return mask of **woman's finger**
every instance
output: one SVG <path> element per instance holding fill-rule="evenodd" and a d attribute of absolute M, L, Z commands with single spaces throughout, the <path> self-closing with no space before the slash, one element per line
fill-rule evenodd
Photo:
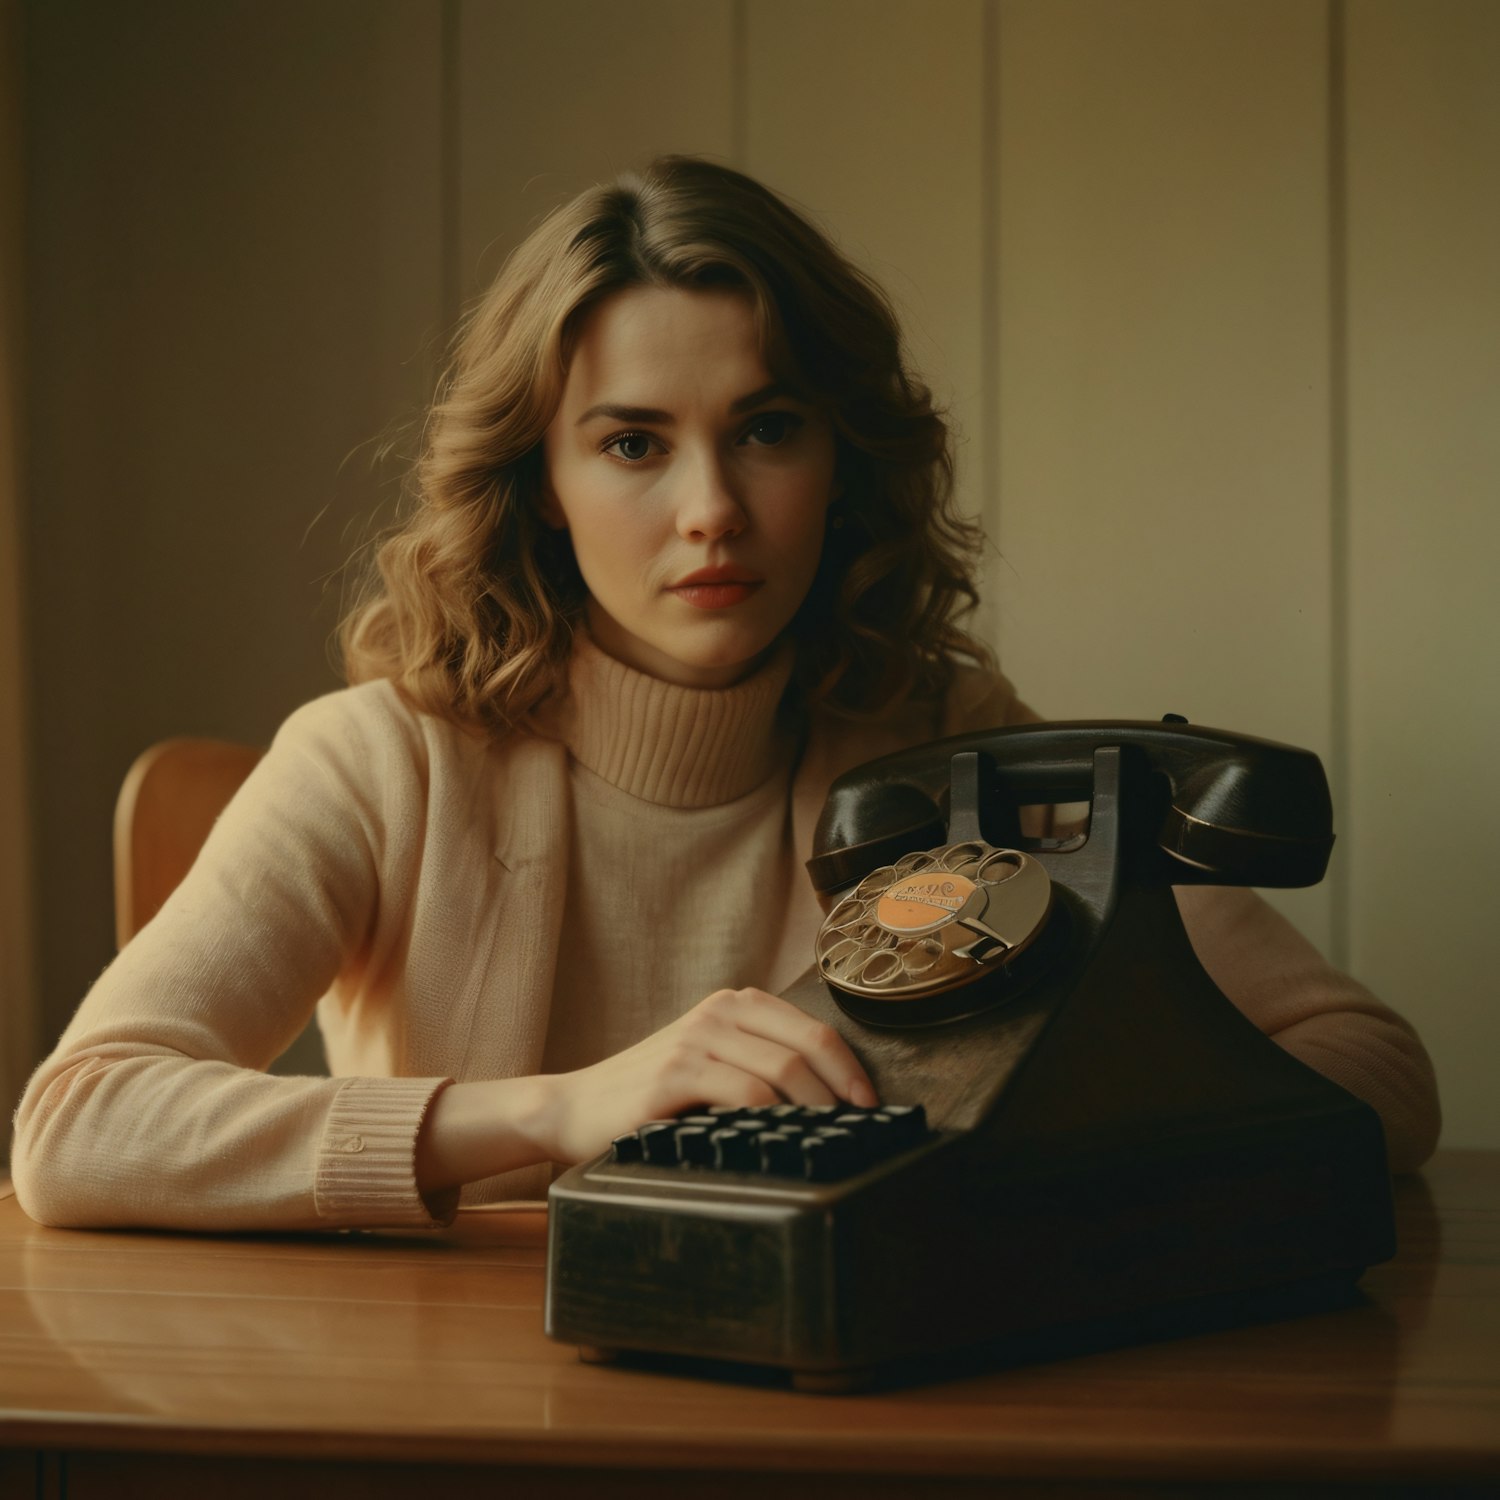
<path fill-rule="evenodd" d="M 796 1104 L 817 1105 L 839 1103 L 846 1097 L 833 1090 L 813 1068 L 806 1056 L 793 1048 L 740 1028 L 725 1028 L 720 1041 L 713 1046 L 711 1057 L 769 1085 L 783 1099 Z"/>
<path fill-rule="evenodd" d="M 717 1002 L 712 1011 L 718 1020 L 731 1022 L 742 1031 L 778 1044 L 803 1058 L 810 1069 L 835 1098 L 871 1108 L 879 1101 L 868 1075 L 842 1037 L 833 1028 L 814 1019 L 784 999 L 754 988 L 722 992 L 710 999 Z M 834 1102 L 830 1100 L 799 1100 L 795 1102 Z"/>
<path fill-rule="evenodd" d="M 695 1108 L 761 1106 L 780 1102 L 775 1086 L 753 1072 L 728 1061 L 713 1057 L 704 1057 L 694 1069 L 691 1077 L 674 1087 L 672 1094 L 673 1103 L 662 1111 L 658 1118 L 674 1116 Z"/>

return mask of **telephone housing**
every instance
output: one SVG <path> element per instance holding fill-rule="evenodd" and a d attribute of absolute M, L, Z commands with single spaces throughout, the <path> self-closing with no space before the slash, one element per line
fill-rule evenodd
<path fill-rule="evenodd" d="M 1113 1343 L 1350 1298 L 1357 1277 L 1396 1249 L 1383 1132 L 1375 1111 L 1271 1042 L 1222 994 L 1198 962 L 1178 913 L 1173 884 L 1308 886 L 1322 878 L 1333 842 L 1328 784 L 1315 754 L 1184 722 L 1055 722 L 963 735 L 877 760 L 843 775 L 830 790 L 807 867 L 826 911 L 909 854 L 971 842 L 1023 852 L 1051 878 L 1051 902 L 1041 935 L 1020 957 L 923 1006 L 861 1001 L 827 980 L 828 963 L 804 973 L 785 997 L 841 1032 L 871 1076 L 883 1105 L 923 1106 L 930 1132 L 917 1143 L 833 1180 L 626 1160 L 619 1149 L 561 1175 L 550 1190 L 547 1333 L 596 1353 L 647 1351 L 784 1368 L 802 1388 L 853 1388 L 881 1369 L 977 1346 L 1042 1353 L 1091 1328 Z M 1022 836 L 1023 806 L 1087 802 L 1087 835 L 1061 839 Z"/>

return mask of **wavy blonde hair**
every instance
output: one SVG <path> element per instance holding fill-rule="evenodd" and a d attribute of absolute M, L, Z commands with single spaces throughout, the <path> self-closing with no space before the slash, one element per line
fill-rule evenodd
<path fill-rule="evenodd" d="M 483 733 L 505 731 L 561 683 L 586 595 L 567 537 L 541 520 L 544 434 L 560 402 L 573 342 L 584 316 L 605 298 L 625 288 L 735 289 L 747 296 L 755 312 L 766 364 L 775 379 L 828 413 L 836 434 L 843 525 L 829 528 L 815 581 L 790 628 L 799 646 L 797 678 L 807 699 L 851 717 L 875 716 L 914 691 L 942 692 L 959 655 L 988 665 L 988 649 L 956 623 L 978 600 L 972 576 L 983 533 L 955 511 L 948 428 L 926 389 L 905 367 L 897 319 L 882 291 L 779 197 L 745 175 L 701 159 L 670 155 L 580 195 L 551 214 L 518 248 L 459 329 L 412 478 L 416 504 L 384 540 L 339 636 L 349 681 L 389 678 L 419 708 Z"/>

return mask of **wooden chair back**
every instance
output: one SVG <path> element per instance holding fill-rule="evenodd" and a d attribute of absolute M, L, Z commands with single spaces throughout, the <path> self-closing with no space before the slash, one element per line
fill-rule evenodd
<path fill-rule="evenodd" d="M 125 777 L 116 806 L 114 830 L 116 941 L 122 948 L 157 911 L 190 868 L 220 813 L 261 757 L 260 749 L 214 739 L 176 738 L 153 745 L 137 758 Z"/>

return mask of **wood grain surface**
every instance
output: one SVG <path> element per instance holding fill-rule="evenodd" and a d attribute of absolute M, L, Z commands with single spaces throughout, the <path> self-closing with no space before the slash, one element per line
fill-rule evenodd
<path fill-rule="evenodd" d="M 1397 1186 L 1401 1254 L 1365 1276 L 1363 1305 L 1298 1319 L 1006 1368 L 956 1367 L 944 1376 L 845 1397 L 797 1394 L 769 1375 L 735 1378 L 718 1371 L 587 1365 L 542 1333 L 546 1217 L 541 1210 L 467 1213 L 447 1232 L 228 1237 L 50 1230 L 32 1223 L 11 1197 L 0 1202 L 0 1447 L 9 1450 L 0 1478 L 36 1472 L 36 1487 L 3 1492 L 49 1494 L 46 1464 L 65 1465 L 67 1495 L 136 1493 L 129 1475 L 152 1455 L 174 1455 L 183 1494 L 214 1472 L 219 1500 L 238 1494 L 231 1477 L 266 1485 L 311 1459 L 324 1480 L 364 1473 L 363 1487 L 334 1493 L 386 1493 L 372 1477 L 376 1462 L 394 1486 L 404 1464 L 448 1465 L 452 1476 L 500 1466 L 529 1493 L 571 1493 L 568 1476 L 630 1494 L 650 1476 L 655 1494 L 713 1483 L 721 1495 L 742 1493 L 726 1476 L 812 1480 L 821 1495 L 931 1493 L 935 1475 L 957 1484 L 1045 1481 L 1068 1493 L 1296 1481 L 1493 1487 L 1500 1484 L 1500 1152 L 1449 1152 Z M 157 1471 L 140 1493 L 178 1492 Z"/>

